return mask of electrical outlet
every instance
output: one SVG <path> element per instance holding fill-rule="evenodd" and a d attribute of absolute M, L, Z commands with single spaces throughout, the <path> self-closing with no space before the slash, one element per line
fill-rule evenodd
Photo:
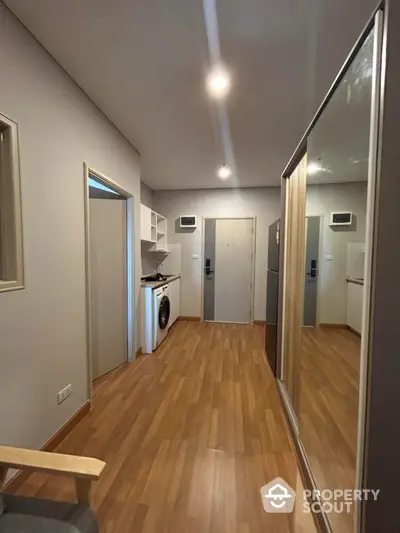
<path fill-rule="evenodd" d="M 60 404 L 66 400 L 71 394 L 72 385 L 70 384 L 67 386 L 59 392 L 57 396 L 58 400 L 58 404 Z"/>

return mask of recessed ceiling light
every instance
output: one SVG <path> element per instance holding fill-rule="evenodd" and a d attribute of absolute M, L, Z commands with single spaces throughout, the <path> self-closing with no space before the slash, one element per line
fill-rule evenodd
<path fill-rule="evenodd" d="M 231 88 L 231 77 L 229 73 L 226 68 L 221 65 L 212 68 L 206 79 L 206 84 L 207 90 L 210 96 L 217 99 L 221 99 L 227 96 Z"/>
<path fill-rule="evenodd" d="M 323 169 L 320 163 L 314 162 L 310 162 L 307 167 L 307 173 L 310 175 L 314 175 L 322 171 L 323 171 Z"/>
<path fill-rule="evenodd" d="M 220 167 L 219 168 L 217 174 L 219 178 L 223 180 L 227 179 L 231 176 L 232 172 L 230 168 L 226 165 L 225 164 Z"/>

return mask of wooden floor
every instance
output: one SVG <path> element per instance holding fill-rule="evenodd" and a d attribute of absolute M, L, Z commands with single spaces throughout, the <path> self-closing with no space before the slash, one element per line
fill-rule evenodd
<path fill-rule="evenodd" d="M 311 516 L 302 512 L 302 499 L 297 497 L 295 513 L 289 514 L 268 514 L 262 509 L 259 488 L 280 475 L 296 490 L 302 489 L 294 453 L 273 377 L 264 354 L 264 328 L 260 326 L 245 326 L 187 322 L 178 322 L 155 354 L 141 357 L 132 365 L 125 365 L 96 384 L 93 409 L 72 431 L 59 446 L 57 451 L 99 457 L 108 463 L 107 471 L 93 489 L 93 504 L 103 533 L 310 533 L 315 531 Z M 19 490 L 21 494 L 72 500 L 75 494 L 72 480 L 33 473 Z"/>
<path fill-rule="evenodd" d="M 300 392 L 300 435 L 308 456 L 316 483 L 319 489 L 355 489 L 359 382 L 360 348 L 361 338 L 347 329 L 321 328 L 316 329 L 304 328 L 302 342 L 302 366 Z M 353 533 L 353 515 L 344 514 L 334 514 L 329 517 L 336 533 Z"/>

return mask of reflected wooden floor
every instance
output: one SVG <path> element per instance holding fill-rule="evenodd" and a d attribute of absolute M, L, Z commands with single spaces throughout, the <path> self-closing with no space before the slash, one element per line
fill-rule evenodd
<path fill-rule="evenodd" d="M 91 413 L 79 423 L 58 447 L 57 451 L 98 457 L 107 461 L 108 467 L 102 479 L 94 486 L 93 503 L 103 533 L 315 533 L 312 517 L 302 512 L 301 499 L 297 499 L 295 512 L 291 514 L 266 514 L 261 506 L 260 487 L 280 475 L 294 488 L 302 489 L 293 447 L 274 380 L 264 353 L 264 327 L 248 326 L 188 322 L 178 322 L 155 354 L 139 358 L 135 363 L 121 367 L 98 386 Z M 20 493 L 60 499 L 74 498 L 73 481 L 33 474 L 20 489 Z"/>
<path fill-rule="evenodd" d="M 355 489 L 359 380 L 360 350 L 361 338 L 347 329 L 317 328 L 319 329 L 304 328 L 302 338 L 302 363 L 300 403 L 300 435 L 308 456 L 316 483 L 319 489 Z M 337 514 L 329 517 L 336 533 L 353 533 L 353 515 Z"/>

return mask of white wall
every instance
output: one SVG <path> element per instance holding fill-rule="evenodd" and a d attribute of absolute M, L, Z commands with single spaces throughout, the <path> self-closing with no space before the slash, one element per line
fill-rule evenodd
<path fill-rule="evenodd" d="M 140 199 L 141 203 L 150 208 L 154 207 L 153 206 L 153 190 L 147 185 L 143 182 L 141 182 L 140 187 L 140 193 L 141 197 Z"/>
<path fill-rule="evenodd" d="M 0 294 L 0 413 L 1 443 L 34 448 L 40 448 L 88 399 L 86 344 L 84 206 L 83 161 L 117 182 L 140 200 L 140 179 L 137 153 L 10 13 L 0 3 L 0 111 L 18 123 L 20 144 L 25 278 L 26 286 L 24 290 Z M 138 299 L 140 260 L 139 210 L 135 211 L 135 243 L 136 303 Z M 72 396 L 58 407 L 56 394 L 68 384 L 72 384 Z"/>
<path fill-rule="evenodd" d="M 307 187 L 307 196 L 306 215 L 311 216 L 323 216 L 322 231 L 320 238 L 320 259 L 318 285 L 319 295 L 319 323 L 346 324 L 346 301 L 347 287 L 346 278 L 347 244 L 351 242 L 365 242 L 365 234 L 367 191 L 367 183 L 363 182 L 351 183 L 312 185 Z M 329 227 L 330 215 L 334 211 L 352 211 L 356 218 L 355 227 L 333 228 Z M 327 255 L 334 256 L 332 261 L 325 260 Z"/>
<path fill-rule="evenodd" d="M 141 247 L 141 275 L 143 276 L 147 274 L 151 274 L 154 273 L 159 265 L 159 261 L 162 257 L 162 255 L 160 259 L 159 254 L 149 251 L 149 248 L 153 245 L 150 243 L 142 242 Z"/>
<path fill-rule="evenodd" d="M 181 316 L 201 316 L 202 312 L 201 308 L 202 294 L 201 296 L 203 265 L 201 259 L 203 242 L 202 229 L 202 217 L 257 217 L 256 226 L 256 261 L 255 284 L 255 299 L 254 320 L 265 320 L 266 306 L 266 287 L 268 236 L 268 226 L 280 217 L 280 187 L 271 188 L 253 188 L 228 190 L 222 189 L 204 190 L 168 191 L 154 191 L 153 198 L 153 206 L 155 210 L 168 218 L 168 241 L 172 243 L 180 243 L 182 247 Z M 198 215 L 198 226 L 195 231 L 185 230 L 180 230 L 177 222 L 178 216 L 183 215 Z M 199 260 L 192 259 L 192 254 L 199 254 Z"/>

